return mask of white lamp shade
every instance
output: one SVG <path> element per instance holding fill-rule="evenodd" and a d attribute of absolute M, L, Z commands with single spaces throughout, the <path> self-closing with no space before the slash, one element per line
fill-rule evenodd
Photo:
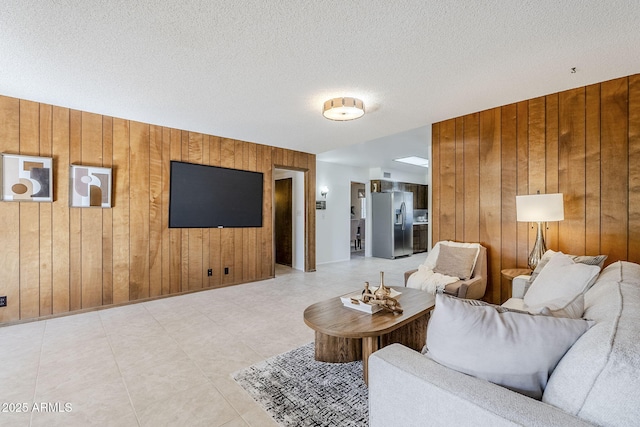
<path fill-rule="evenodd" d="M 516 201 L 517 221 L 522 222 L 542 222 L 559 221 L 564 220 L 564 216 L 563 193 L 556 193 L 554 194 L 540 194 L 516 196 Z"/>

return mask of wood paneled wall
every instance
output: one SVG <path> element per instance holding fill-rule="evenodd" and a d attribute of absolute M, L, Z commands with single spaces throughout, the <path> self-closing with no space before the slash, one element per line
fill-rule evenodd
<path fill-rule="evenodd" d="M 305 270 L 315 271 L 315 155 L 137 122 L 0 96 L 0 152 L 54 157 L 54 203 L 0 202 L 0 295 L 8 295 L 8 306 L 0 309 L 0 324 L 206 288 L 219 287 L 274 277 L 273 206 L 273 167 L 305 171 L 306 213 Z M 169 175 L 170 159 L 260 172 L 264 173 L 263 227 L 239 229 L 168 229 Z M 69 168 L 71 164 L 113 167 L 113 205 L 111 209 L 68 207 Z M 206 275 L 209 268 L 213 269 L 213 276 Z"/>
<path fill-rule="evenodd" d="M 528 255 L 535 239 L 535 230 L 531 224 L 516 222 L 515 195 L 560 192 L 564 194 L 565 221 L 550 223 L 545 237 L 548 248 L 572 254 L 608 254 L 607 264 L 619 260 L 640 261 L 640 74 L 553 94 L 444 121 L 433 125 L 432 218 L 433 242 L 446 239 L 481 243 L 488 248 L 489 278 L 485 300 L 499 304 L 510 296 L 510 282 L 501 278 L 500 270 L 505 268 L 526 267 Z"/>

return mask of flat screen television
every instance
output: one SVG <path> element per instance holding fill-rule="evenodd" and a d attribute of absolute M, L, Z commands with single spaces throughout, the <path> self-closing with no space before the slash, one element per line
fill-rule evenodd
<path fill-rule="evenodd" d="M 263 173 L 175 161 L 171 161 L 170 174 L 169 215 L 169 228 L 177 228 L 262 227 L 263 195 Z"/>

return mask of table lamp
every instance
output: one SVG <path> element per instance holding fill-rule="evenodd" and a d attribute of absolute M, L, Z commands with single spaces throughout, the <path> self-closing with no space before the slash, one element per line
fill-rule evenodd
<path fill-rule="evenodd" d="M 516 196 L 516 200 L 517 222 L 537 222 L 537 237 L 533 248 L 528 259 L 528 267 L 533 270 L 547 250 L 543 234 L 543 222 L 558 221 L 564 220 L 563 193 L 556 193 L 554 194 L 541 194 Z"/>

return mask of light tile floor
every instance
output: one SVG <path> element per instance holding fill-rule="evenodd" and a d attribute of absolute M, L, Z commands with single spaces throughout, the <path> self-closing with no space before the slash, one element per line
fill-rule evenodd
<path fill-rule="evenodd" d="M 313 341 L 314 333 L 303 321 L 303 311 L 310 304 L 360 288 L 366 280 L 375 285 L 379 282 L 379 271 L 385 271 L 385 285 L 402 287 L 404 271 L 416 267 L 427 257 L 424 253 L 395 260 L 359 257 L 348 261 L 317 266 L 317 272 L 305 273 L 277 265 L 275 279 L 211 290 L 124 306 L 0 328 L 0 426 L 163 426 L 269 426 L 277 424 L 233 380 L 229 374 L 257 362 Z M 48 405 L 47 410 L 38 411 L 42 404 Z"/>

